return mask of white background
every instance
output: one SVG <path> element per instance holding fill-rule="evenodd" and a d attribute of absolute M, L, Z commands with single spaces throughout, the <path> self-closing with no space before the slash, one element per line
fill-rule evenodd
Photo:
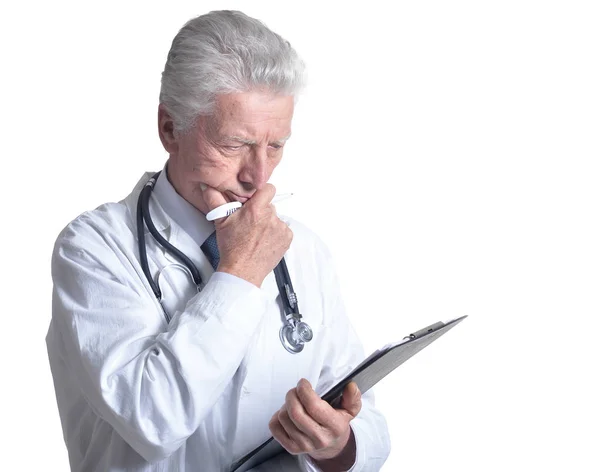
<path fill-rule="evenodd" d="M 161 169 L 166 157 L 155 132 L 160 76 L 172 38 L 187 19 L 214 9 L 235 8 L 259 18 L 291 42 L 307 62 L 310 82 L 297 107 L 292 140 L 272 181 L 280 190 L 297 193 L 281 210 L 311 226 L 333 250 L 350 316 L 368 352 L 433 322 L 467 314 L 469 318 L 380 383 L 376 390 L 378 404 L 389 422 L 393 450 L 383 471 L 463 471 L 600 470 L 597 448 L 600 437 L 599 387 L 600 179 L 600 40 L 597 1 L 430 1 L 401 2 L 197 2 L 6 2 L 0 11 L 2 104 L 2 317 L 2 470 L 68 470 L 44 341 L 51 310 L 50 254 L 58 232 L 79 213 L 125 197 L 144 171 Z"/>

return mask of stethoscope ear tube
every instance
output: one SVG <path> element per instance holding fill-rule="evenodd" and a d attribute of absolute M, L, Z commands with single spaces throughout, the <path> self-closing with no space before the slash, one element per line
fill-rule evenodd
<path fill-rule="evenodd" d="M 202 276 L 192 261 L 187 256 L 161 236 L 153 222 L 150 216 L 150 195 L 161 172 L 157 172 L 148 182 L 141 191 L 138 199 L 137 212 L 137 225 L 138 241 L 140 257 L 140 263 L 145 276 L 159 302 L 162 303 L 162 293 L 158 284 L 152 277 L 148 265 L 148 255 L 146 251 L 146 239 L 144 235 L 144 221 L 152 235 L 163 247 L 169 251 L 183 263 L 190 271 L 195 284 L 199 287 L 202 283 Z"/>
<path fill-rule="evenodd" d="M 150 216 L 149 207 L 149 201 L 151 192 L 160 173 L 155 174 L 142 191 L 140 197 L 142 214 L 148 228 L 153 237 L 168 251 L 174 256 L 178 258 L 191 272 L 195 284 L 199 287 L 202 283 L 202 279 L 200 273 L 193 262 L 183 253 L 161 236 L 154 224 Z M 150 280 L 146 256 L 145 243 L 143 239 L 143 225 L 138 225 L 138 239 L 140 243 L 140 254 L 145 253 L 140 258 L 145 260 L 145 267 L 143 266 L 146 275 Z M 142 239 L 139 238 L 139 227 L 142 227 Z M 160 294 L 160 289 L 156 286 L 155 294 Z M 138 216 L 138 224 L 139 222 L 139 214 Z"/>
<path fill-rule="evenodd" d="M 138 199 L 137 210 L 137 227 L 139 251 L 140 261 L 143 271 L 156 297 L 160 302 L 162 298 L 161 290 L 157 284 L 150 275 L 145 244 L 144 222 L 143 207 L 143 194 L 148 188 L 147 184 L 143 189 Z"/>

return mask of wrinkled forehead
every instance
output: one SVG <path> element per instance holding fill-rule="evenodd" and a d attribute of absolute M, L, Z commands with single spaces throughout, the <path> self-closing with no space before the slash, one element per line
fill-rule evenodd
<path fill-rule="evenodd" d="M 290 95 L 279 95 L 267 92 L 257 91 L 259 92 L 249 92 L 217 95 L 213 119 L 215 129 L 219 134 L 232 135 L 250 138 L 257 138 L 266 134 L 271 138 L 282 139 L 290 135 L 294 108 L 294 98 Z"/>

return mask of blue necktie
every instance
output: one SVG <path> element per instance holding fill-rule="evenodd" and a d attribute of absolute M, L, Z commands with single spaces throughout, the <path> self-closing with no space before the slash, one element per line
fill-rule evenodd
<path fill-rule="evenodd" d="M 202 245 L 201 248 L 207 257 L 213 268 L 216 271 L 219 264 L 220 256 L 216 236 L 216 231 L 210 235 Z"/>

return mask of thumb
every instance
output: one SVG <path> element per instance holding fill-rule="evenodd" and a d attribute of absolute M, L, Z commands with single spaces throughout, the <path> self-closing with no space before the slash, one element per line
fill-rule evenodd
<path fill-rule="evenodd" d="M 221 192 L 212 187 L 202 184 L 201 187 L 203 198 L 208 208 L 208 212 L 207 213 L 220 206 L 227 203 L 227 201 Z"/>
<path fill-rule="evenodd" d="M 356 383 L 351 381 L 345 388 L 343 394 L 341 404 L 342 409 L 346 410 L 352 417 L 356 417 L 360 411 L 362 406 L 361 393 Z"/>

